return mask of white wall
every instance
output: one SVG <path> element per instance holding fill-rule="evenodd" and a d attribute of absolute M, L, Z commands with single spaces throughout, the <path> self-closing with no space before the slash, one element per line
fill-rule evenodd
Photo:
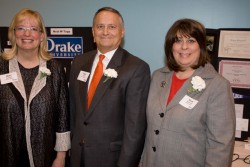
<path fill-rule="evenodd" d="M 206 28 L 250 28 L 250 0 L 168 0 L 88 0 L 9 0 L 0 0 L 0 26 L 8 26 L 13 16 L 22 8 L 27 7 L 39 11 L 43 16 L 46 26 L 66 26 L 87 27 L 92 25 L 92 19 L 95 11 L 104 6 L 111 6 L 119 10 L 123 16 L 125 21 L 126 34 L 125 37 L 124 48 L 146 61 L 150 66 L 152 71 L 163 66 L 164 64 L 164 40 L 166 32 L 175 20 L 186 17 L 198 20 L 204 24 Z"/>

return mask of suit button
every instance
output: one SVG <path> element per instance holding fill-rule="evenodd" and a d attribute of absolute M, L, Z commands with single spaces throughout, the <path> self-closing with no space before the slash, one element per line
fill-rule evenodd
<path fill-rule="evenodd" d="M 79 143 L 80 146 L 83 146 L 85 142 L 84 139 L 81 139 Z"/>
<path fill-rule="evenodd" d="M 87 126 L 89 124 L 87 122 L 83 122 L 85 123 L 83 124 Z"/>
<path fill-rule="evenodd" d="M 161 118 L 164 117 L 164 113 L 159 113 L 159 114 Z"/>
<path fill-rule="evenodd" d="M 158 135 L 159 134 L 159 130 L 155 130 L 155 134 Z"/>
<path fill-rule="evenodd" d="M 153 151 L 156 152 L 156 147 L 152 147 Z"/>

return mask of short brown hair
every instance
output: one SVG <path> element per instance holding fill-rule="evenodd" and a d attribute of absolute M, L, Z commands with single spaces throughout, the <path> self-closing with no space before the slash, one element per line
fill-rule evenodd
<path fill-rule="evenodd" d="M 99 9 L 98 9 L 94 16 L 93 21 L 93 27 L 94 25 L 95 19 L 98 14 L 103 11 L 108 11 L 116 14 L 120 17 L 121 21 L 122 27 L 124 27 L 124 21 L 122 16 L 120 12 L 117 10 L 111 7 L 103 7 Z"/>
<path fill-rule="evenodd" d="M 165 44 L 164 46 L 166 59 L 168 68 L 171 70 L 178 71 L 182 71 L 182 68 L 177 63 L 174 58 L 172 51 L 173 44 L 174 44 L 178 37 L 177 38 L 177 33 L 182 35 L 186 37 L 192 37 L 196 39 L 199 45 L 201 51 L 199 59 L 198 64 L 191 67 L 191 68 L 196 69 L 201 66 L 203 66 L 207 63 L 210 62 L 210 57 L 207 51 L 206 46 L 206 31 L 204 25 L 199 22 L 195 20 L 191 19 L 180 19 L 175 22 L 170 28 L 166 35 L 165 40 Z"/>

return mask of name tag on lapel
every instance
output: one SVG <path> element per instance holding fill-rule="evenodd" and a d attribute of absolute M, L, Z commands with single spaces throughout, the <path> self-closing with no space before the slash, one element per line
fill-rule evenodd
<path fill-rule="evenodd" d="M 192 109 L 198 102 L 198 101 L 186 95 L 185 95 L 179 103 L 179 104 L 188 109 Z"/>
<path fill-rule="evenodd" d="M 18 81 L 17 74 L 16 72 L 14 72 L 10 73 L 1 75 L 0 76 L 1 85 L 6 84 L 13 82 L 14 82 Z"/>
<path fill-rule="evenodd" d="M 88 78 L 90 73 L 85 71 L 80 71 L 80 72 L 77 79 L 78 80 L 85 82 L 86 82 Z"/>

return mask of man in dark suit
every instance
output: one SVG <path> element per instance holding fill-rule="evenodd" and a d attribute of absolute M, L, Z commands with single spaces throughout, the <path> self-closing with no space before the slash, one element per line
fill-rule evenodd
<path fill-rule="evenodd" d="M 105 7 L 98 10 L 94 17 L 92 30 L 95 41 L 97 45 L 97 50 L 92 51 L 76 57 L 72 63 L 69 88 L 70 92 L 71 112 L 71 129 L 72 135 L 71 162 L 71 167 L 136 167 L 138 166 L 144 143 L 146 124 L 146 114 L 145 114 L 148 91 L 150 83 L 150 70 L 148 64 L 121 48 L 120 45 L 125 33 L 123 19 L 120 13 L 114 9 L 109 7 Z M 103 75 L 102 74 L 99 81 L 93 81 L 98 78 L 95 71 L 99 68 L 100 62 L 102 70 L 109 69 L 113 70 L 110 77 Z M 93 82 L 98 82 L 96 89 L 92 89 Z M 100 60 L 99 55 L 104 55 L 104 59 Z M 93 93 L 93 97 L 89 96 Z"/>

